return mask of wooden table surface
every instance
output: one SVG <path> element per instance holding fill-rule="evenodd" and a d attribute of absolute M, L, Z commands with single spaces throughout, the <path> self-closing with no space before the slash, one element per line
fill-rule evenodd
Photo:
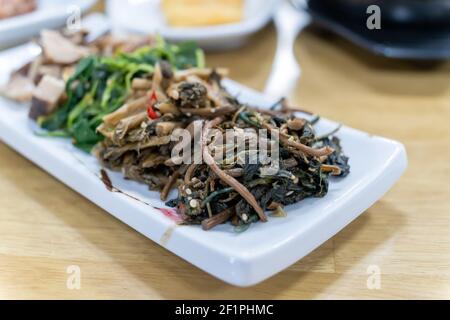
<path fill-rule="evenodd" d="M 292 102 L 346 125 L 401 141 L 406 145 L 410 160 L 409 170 L 397 185 L 375 205 L 336 236 L 307 257 L 282 273 L 255 287 L 244 289 L 229 286 L 197 269 L 121 223 L 4 145 L 0 143 L 0 299 L 39 298 L 61 299 L 72 298 L 179 299 L 222 298 L 237 299 L 432 298 L 450 298 L 450 63 L 426 66 L 375 57 L 341 40 L 310 29 L 298 39 L 296 48 L 304 73 L 291 98 Z M 230 67 L 233 78 L 256 89 L 262 89 L 270 70 L 274 52 L 275 34 L 271 26 L 257 35 L 243 48 L 233 52 L 209 54 L 208 65 Z M 67 268 L 74 265 L 81 268 L 81 290 L 67 289 Z M 370 270 L 380 270 L 381 288 L 369 289 L 367 283 Z"/>

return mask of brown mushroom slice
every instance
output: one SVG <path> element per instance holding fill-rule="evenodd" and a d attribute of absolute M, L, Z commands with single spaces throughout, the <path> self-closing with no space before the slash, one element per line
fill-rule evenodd
<path fill-rule="evenodd" d="M 123 119 L 146 111 L 147 108 L 148 98 L 149 97 L 145 96 L 127 103 L 120 108 L 116 111 L 104 117 L 103 120 L 106 124 L 110 125 L 115 126 Z"/>
<path fill-rule="evenodd" d="M 150 46 L 153 45 L 155 37 L 150 36 L 130 35 L 132 36 L 129 36 L 116 46 L 115 51 L 118 51 L 126 53 L 131 53 L 142 47 L 146 46 Z"/>
<path fill-rule="evenodd" d="M 21 102 L 27 102 L 31 101 L 35 87 L 34 83 L 31 79 L 20 74 L 14 74 L 11 78 L 9 82 L 4 87 L 0 88 L 0 94 L 10 99 Z"/>
<path fill-rule="evenodd" d="M 27 77 L 35 84 L 37 84 L 42 78 L 40 70 L 41 66 L 43 65 L 44 59 L 43 55 L 41 54 L 35 59 L 30 63 L 28 64 Z M 26 69 L 26 66 L 22 67 Z"/>
<path fill-rule="evenodd" d="M 49 61 L 55 63 L 64 65 L 68 65 L 73 64 L 77 62 L 90 54 L 89 48 L 76 45 L 69 40 L 65 38 L 62 34 L 56 31 L 48 30 L 43 30 L 41 33 L 41 41 L 44 54 L 45 58 Z"/>
<path fill-rule="evenodd" d="M 62 74 L 62 69 L 60 66 L 56 65 L 41 65 L 38 69 L 38 76 L 42 78 L 43 77 L 47 75 L 56 78 L 61 78 Z"/>
<path fill-rule="evenodd" d="M 69 40 L 73 43 L 77 45 L 83 45 L 86 41 L 86 37 L 90 34 L 89 30 L 81 28 L 83 29 L 80 30 L 75 32 L 75 34 L 73 30 L 64 29 L 62 32 L 63 35 Z"/>
<path fill-rule="evenodd" d="M 50 114 L 56 108 L 58 103 L 64 94 L 65 90 L 65 84 L 63 80 L 58 79 L 51 76 L 44 76 L 35 90 L 32 99 L 32 103 L 29 115 L 31 119 L 36 119 L 42 116 Z"/>

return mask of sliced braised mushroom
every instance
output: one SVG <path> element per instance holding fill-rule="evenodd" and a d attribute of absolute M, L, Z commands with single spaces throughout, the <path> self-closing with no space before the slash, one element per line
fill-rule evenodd
<path fill-rule="evenodd" d="M 121 51 L 121 52 L 130 53 L 142 47 L 152 45 L 154 41 L 154 38 L 150 36 L 146 36 L 144 37 L 136 35 L 137 36 L 129 36 L 120 43 L 117 44 L 115 49 Z"/>
<path fill-rule="evenodd" d="M 14 74 L 11 78 L 8 84 L 4 87 L 0 89 L 0 93 L 7 98 L 21 102 L 29 102 L 32 98 L 35 87 L 34 83 L 31 79 L 20 74 Z"/>
<path fill-rule="evenodd" d="M 90 54 L 89 48 L 76 45 L 57 31 L 45 30 L 41 32 L 41 41 L 44 54 L 45 58 L 49 61 L 55 63 L 64 65 L 68 65 L 73 64 L 77 62 Z"/>
<path fill-rule="evenodd" d="M 37 73 L 37 78 L 33 77 L 35 79 L 36 79 L 38 83 L 42 78 L 48 75 L 54 78 L 60 79 L 62 76 L 62 69 L 60 66 L 56 65 L 42 65 L 38 68 Z"/>
<path fill-rule="evenodd" d="M 29 116 L 33 119 L 36 119 L 41 116 L 50 114 L 57 106 L 58 103 L 63 96 L 65 91 L 65 85 L 64 81 L 51 76 L 44 76 L 35 90 L 32 99 L 32 103 Z"/>
<path fill-rule="evenodd" d="M 27 77 L 36 84 L 40 81 L 42 77 L 39 75 L 43 74 L 40 72 L 40 69 L 43 64 L 44 58 L 42 54 L 29 64 L 29 67 L 27 73 Z"/>

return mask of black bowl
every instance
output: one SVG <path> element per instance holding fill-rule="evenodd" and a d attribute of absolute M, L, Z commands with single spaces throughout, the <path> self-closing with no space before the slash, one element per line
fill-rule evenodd
<path fill-rule="evenodd" d="M 408 24 L 450 24 L 450 0 L 309 0 L 308 5 L 312 8 L 327 8 L 327 10 L 333 10 L 337 14 L 342 15 L 350 19 L 359 19 L 367 15 L 367 8 L 371 5 L 378 5 L 381 9 L 383 22 L 387 23 Z"/>
<path fill-rule="evenodd" d="M 321 26 L 346 38 L 354 43 L 380 55 L 395 58 L 422 60 L 439 60 L 450 59 L 450 0 L 308 0 L 306 8 L 313 17 L 313 21 Z M 372 30 L 367 27 L 367 21 L 370 15 L 366 12 L 369 5 L 379 5 L 381 12 L 381 29 Z M 301 5 L 304 1 L 299 0 L 291 2 Z"/>

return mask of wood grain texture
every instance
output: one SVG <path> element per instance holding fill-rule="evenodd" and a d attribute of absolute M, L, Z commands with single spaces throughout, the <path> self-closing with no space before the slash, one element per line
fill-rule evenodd
<path fill-rule="evenodd" d="M 306 258 L 280 274 L 258 286 L 246 289 L 231 287 L 200 271 L 134 231 L 65 186 L 4 145 L 0 144 L 0 299 L 33 298 L 68 299 L 119 299 L 198 299 L 202 298 L 249 299 L 287 299 L 450 298 L 450 125 L 450 63 L 426 66 L 375 57 L 341 40 L 309 29 L 297 42 L 297 50 L 304 74 L 291 98 L 292 102 L 329 118 L 368 132 L 402 141 L 407 146 L 411 167 L 398 184 L 380 201 L 344 230 Z M 256 89 L 262 89 L 269 73 L 274 52 L 275 34 L 270 26 L 254 37 L 247 46 L 237 51 L 208 55 L 209 65 L 230 67 L 233 78 Z M 82 290 L 71 291 L 66 288 L 66 268 L 71 265 L 80 265 L 82 273 Z M 367 285 L 367 268 L 372 265 L 379 266 L 381 273 L 381 290 L 368 290 Z"/>

